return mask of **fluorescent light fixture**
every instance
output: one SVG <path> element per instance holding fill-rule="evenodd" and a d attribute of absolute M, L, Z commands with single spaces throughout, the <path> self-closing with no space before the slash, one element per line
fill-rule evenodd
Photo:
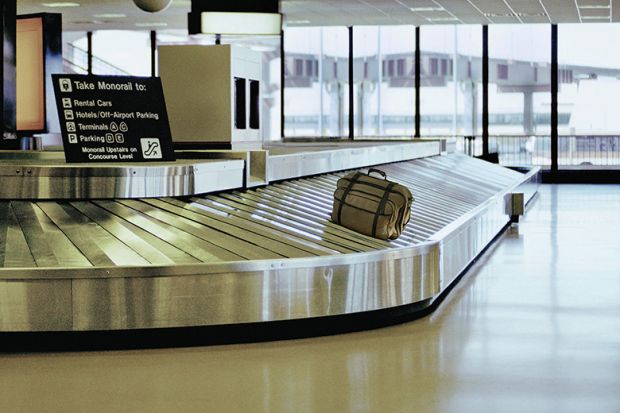
<path fill-rule="evenodd" d="M 94 14 L 93 17 L 98 18 L 126 18 L 127 16 L 126 14 L 116 13 L 105 13 L 101 14 Z"/>
<path fill-rule="evenodd" d="M 411 7 L 410 10 L 414 12 L 427 12 L 440 11 L 444 11 L 446 10 L 442 7 Z"/>
<path fill-rule="evenodd" d="M 454 21 L 458 21 L 458 18 L 456 17 L 438 17 L 436 18 L 426 18 L 427 21 L 432 22 L 443 22 Z"/>
<path fill-rule="evenodd" d="M 164 22 L 138 22 L 140 23 L 135 23 L 135 26 L 138 27 L 164 27 L 168 26 L 168 24 Z"/>
<path fill-rule="evenodd" d="M 282 16 L 278 13 L 253 13 L 231 12 L 201 12 L 201 33 L 206 34 L 217 34 L 228 35 L 241 34 L 264 35 L 279 35 L 282 29 Z"/>
<path fill-rule="evenodd" d="M 578 7 L 581 9 L 610 9 L 610 5 L 579 5 Z"/>
<path fill-rule="evenodd" d="M 309 20 L 305 20 L 306 19 L 302 20 L 285 20 L 286 24 L 308 24 L 312 22 Z"/>
<path fill-rule="evenodd" d="M 51 2 L 47 3 L 42 3 L 42 6 L 46 7 L 55 8 L 60 8 L 79 7 L 80 5 L 79 3 L 71 2 Z"/>
<path fill-rule="evenodd" d="M 100 24 L 104 24 L 104 22 L 103 21 L 95 20 L 90 20 L 86 21 L 82 20 L 83 21 L 71 21 L 72 24 L 81 25 L 85 25 Z"/>
<path fill-rule="evenodd" d="M 608 16 L 581 16 L 581 19 L 584 20 L 588 19 L 589 20 L 609 20 L 610 18 L 609 14 Z"/>
<path fill-rule="evenodd" d="M 532 13 L 520 12 L 514 13 L 510 12 L 511 13 L 484 13 L 482 14 L 486 17 L 544 17 L 547 15 L 543 12 Z"/>

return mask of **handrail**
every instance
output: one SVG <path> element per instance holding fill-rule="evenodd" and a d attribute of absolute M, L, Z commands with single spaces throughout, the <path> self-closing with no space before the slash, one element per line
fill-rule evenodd
<path fill-rule="evenodd" d="M 67 53 L 63 56 L 64 60 L 72 65 L 81 69 L 87 71 L 88 52 L 85 50 L 70 43 L 66 43 L 66 47 Z M 93 72 L 117 75 L 130 75 L 130 73 L 96 56 L 92 56 Z M 72 59 L 68 56 L 74 57 Z"/>
<path fill-rule="evenodd" d="M 68 66 L 76 73 L 82 74 L 86 74 L 87 72 L 87 68 L 79 65 L 63 56 L 63 61 L 64 65 Z"/>

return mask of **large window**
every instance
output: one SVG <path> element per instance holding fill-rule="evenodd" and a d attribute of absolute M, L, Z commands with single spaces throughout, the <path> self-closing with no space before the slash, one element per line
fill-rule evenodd
<path fill-rule="evenodd" d="M 558 74 L 559 90 L 558 99 L 559 165 L 565 168 L 591 168 L 620 165 L 620 116 L 618 116 L 618 96 L 620 96 L 620 59 L 615 46 L 620 39 L 620 26 L 608 24 L 567 24 L 558 26 L 558 56 L 559 70 Z"/>
<path fill-rule="evenodd" d="M 146 31 L 131 31 L 108 30 L 93 32 L 93 74 L 100 75 L 123 75 L 146 76 L 151 76 L 150 43 L 150 33 Z M 72 43 L 70 53 L 72 61 L 85 69 L 86 63 L 87 39 L 85 35 Z"/>
<path fill-rule="evenodd" d="M 435 136 L 474 135 L 481 134 L 482 100 L 482 26 L 443 26 L 421 26 L 421 89 L 420 93 L 421 131 L 422 136 Z"/>
<path fill-rule="evenodd" d="M 285 137 L 340 137 L 349 135 L 348 118 L 349 109 L 348 100 L 348 31 L 345 27 L 305 28 L 287 28 L 284 38 L 285 64 L 285 95 L 284 99 L 285 123 Z"/>
<path fill-rule="evenodd" d="M 558 132 L 562 135 L 620 135 L 620 116 L 618 116 L 618 96 L 620 96 L 620 56 L 617 52 L 616 44 L 620 39 L 620 25 L 602 24 L 564 24 L 558 26 L 559 100 L 559 118 Z"/>
<path fill-rule="evenodd" d="M 415 28 L 411 26 L 363 26 L 354 28 L 354 113 L 355 136 L 411 136 L 414 132 L 415 118 Z"/>
<path fill-rule="evenodd" d="M 550 71 L 551 57 L 551 25 L 489 25 L 489 135 L 546 135 L 550 133 L 551 93 Z"/>

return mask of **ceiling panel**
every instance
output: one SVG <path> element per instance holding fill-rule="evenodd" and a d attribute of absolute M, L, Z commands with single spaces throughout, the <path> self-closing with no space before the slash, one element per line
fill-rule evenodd
<path fill-rule="evenodd" d="M 575 2 L 571 0 L 541 0 L 541 2 L 550 17 L 552 22 L 557 23 L 579 23 L 580 21 L 578 11 Z"/>
<path fill-rule="evenodd" d="M 584 22 L 604 22 L 604 19 L 588 19 L 587 17 L 608 16 L 612 13 L 611 19 L 620 23 L 620 0 L 554 0 L 282 0 L 281 7 L 289 26 L 302 25 L 379 25 L 411 24 L 415 25 L 465 23 L 473 24 L 516 23 L 571 23 L 580 21 L 579 12 L 585 17 Z M 190 0 L 174 0 L 172 6 L 163 12 L 154 14 L 142 12 L 129 0 L 71 0 L 78 2 L 82 6 L 68 9 L 52 9 L 41 6 L 42 0 L 17 0 L 18 13 L 55 12 L 62 11 L 64 30 L 139 29 L 135 24 L 166 23 L 168 28 L 185 29 Z M 612 5 L 610 9 L 577 8 L 576 1 L 580 6 Z M 94 16 L 108 13 L 125 14 L 127 18 L 101 17 Z M 417 12 L 410 9 L 418 8 Z M 149 30 L 148 26 L 142 30 Z"/>
<path fill-rule="evenodd" d="M 506 15 L 512 12 L 503 0 L 467 0 L 473 4 L 484 13 L 502 15 Z"/>
<path fill-rule="evenodd" d="M 546 14 L 542 16 L 522 16 L 521 19 L 522 23 L 527 24 L 542 24 L 547 23 L 547 25 L 550 21 L 549 18 Z"/>
<path fill-rule="evenodd" d="M 610 9 L 580 9 L 580 14 L 582 19 L 589 17 L 602 17 L 609 18 L 610 14 Z"/>
<path fill-rule="evenodd" d="M 491 20 L 496 24 L 518 24 L 522 22 L 516 17 L 512 16 L 498 16 L 496 17 L 492 17 Z"/>
<path fill-rule="evenodd" d="M 150 30 L 150 27 L 139 27 L 135 24 L 156 24 L 157 29 L 166 28 L 187 28 L 187 14 L 190 8 L 190 0 L 173 0 L 172 5 L 162 13 L 150 13 L 144 12 L 137 8 L 131 0 L 70 0 L 80 4 L 80 7 L 63 8 L 53 8 L 41 6 L 46 0 L 17 0 L 17 14 L 25 14 L 46 12 L 57 13 L 62 13 L 63 30 L 86 30 L 113 29 Z M 105 14 L 125 14 L 125 18 L 113 17 L 97 17 Z M 166 27 L 161 26 L 166 23 Z"/>
<path fill-rule="evenodd" d="M 436 3 L 440 3 L 444 8 L 460 18 L 463 23 L 475 24 L 487 24 L 492 22 L 488 18 L 484 16 L 483 12 L 477 8 L 473 4 L 468 1 L 462 0 L 441 0 Z"/>
<path fill-rule="evenodd" d="M 576 3 L 580 6 L 609 6 L 610 1 L 608 0 L 576 0 Z"/>
<path fill-rule="evenodd" d="M 514 12 L 519 13 L 528 14 L 545 13 L 542 5 L 539 0 L 507 0 L 507 2 L 510 7 Z"/>
<path fill-rule="evenodd" d="M 437 7 L 437 2 L 432 0 L 402 0 L 398 3 L 400 3 L 410 8 L 430 8 Z"/>

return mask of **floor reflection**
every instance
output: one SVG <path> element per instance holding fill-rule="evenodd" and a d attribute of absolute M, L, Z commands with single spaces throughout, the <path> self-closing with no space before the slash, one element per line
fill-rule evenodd
<path fill-rule="evenodd" d="M 139 411 L 294 412 L 620 412 L 620 296 L 620 186 L 542 186 L 540 195 L 519 225 L 510 229 L 474 266 L 435 313 L 426 318 L 398 326 L 366 332 L 313 339 L 243 345 L 141 351 L 0 356 L 0 404 L 9 408 L 2 411 Z"/>

